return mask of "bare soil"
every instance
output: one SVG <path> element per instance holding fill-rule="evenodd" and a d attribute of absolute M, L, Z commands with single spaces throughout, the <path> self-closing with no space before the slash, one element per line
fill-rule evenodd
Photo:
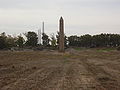
<path fill-rule="evenodd" d="M 115 50 L 109 51 L 86 50 L 81 50 L 81 51 L 74 50 L 72 51 L 68 51 L 64 54 L 56 52 L 57 51 L 50 51 L 52 52 L 45 51 L 37 52 L 39 51 L 23 52 L 12 52 L 8 51 L 0 52 L 0 90 L 120 90 L 120 52 Z"/>

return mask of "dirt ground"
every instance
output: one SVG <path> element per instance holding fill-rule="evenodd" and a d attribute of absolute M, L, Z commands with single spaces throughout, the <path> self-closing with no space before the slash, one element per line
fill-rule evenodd
<path fill-rule="evenodd" d="M 72 51 L 68 51 L 64 54 L 59 53 L 55 51 L 44 51 L 18 52 L 12 52 L 8 51 L 0 52 L 0 90 L 120 90 L 120 51 L 110 50 L 112 51 L 108 51 L 88 50 L 78 50 L 80 51 L 74 50 L 70 50 Z"/>

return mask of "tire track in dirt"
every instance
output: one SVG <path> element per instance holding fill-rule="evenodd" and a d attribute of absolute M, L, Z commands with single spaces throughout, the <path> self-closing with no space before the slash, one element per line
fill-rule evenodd
<path fill-rule="evenodd" d="M 9 85 L 18 81 L 24 78 L 27 78 L 29 74 L 30 75 L 34 73 L 38 71 L 36 70 L 42 69 L 40 68 L 44 68 L 42 67 L 50 63 L 52 61 L 47 61 L 49 60 L 42 62 L 40 62 L 39 67 L 37 66 L 36 68 L 36 64 L 34 65 L 29 66 L 31 67 L 21 69 L 20 71 L 16 71 L 12 73 L 7 74 L 1 77 L 0 78 L 0 82 L 1 80 L 0 85 L 1 88 L 9 86 Z M 26 64 L 30 64 L 34 62 L 26 62 Z M 24 62 L 23 65 L 25 64 Z M 38 61 L 37 62 L 38 64 Z M 22 64 L 21 63 L 21 65 L 22 65 Z M 27 66 L 26 65 L 26 67 L 27 67 Z"/>
<path fill-rule="evenodd" d="M 59 79 L 58 79 L 56 87 L 53 89 L 50 90 L 74 90 L 71 88 L 74 88 L 72 76 L 73 76 L 73 74 L 72 70 L 73 72 L 72 67 L 73 69 L 72 65 L 73 67 L 73 62 L 72 62 L 68 60 L 69 61 L 65 61 L 63 65 L 64 65 L 63 71 Z"/>
<path fill-rule="evenodd" d="M 92 75 L 86 68 L 84 65 L 85 64 L 82 64 L 81 60 L 79 61 L 78 59 L 77 62 L 75 66 L 76 66 L 75 71 L 76 69 L 76 78 L 75 82 L 76 80 L 76 85 L 80 87 L 81 90 L 105 90 L 105 88 L 104 87 L 100 85 L 100 83 L 96 81 L 96 80 Z M 79 90 L 78 88 L 77 90 Z"/>
<path fill-rule="evenodd" d="M 57 71 L 52 73 L 55 73 L 51 76 L 49 76 L 49 78 L 43 81 L 41 85 L 40 86 L 40 90 L 63 90 L 63 88 L 61 88 L 62 82 L 60 81 L 64 78 L 67 71 L 70 66 L 70 63 L 66 63 L 66 61 L 61 61 L 60 63 L 62 64 L 59 66 Z M 42 87 L 42 88 L 41 89 L 41 87 Z"/>
<path fill-rule="evenodd" d="M 105 89 L 106 90 L 120 90 L 120 86 L 118 84 L 117 80 L 108 73 L 103 69 L 100 67 L 93 65 L 95 64 L 90 64 L 87 60 L 86 58 L 86 60 L 82 60 L 83 65 L 84 65 L 89 72 L 93 74 L 93 78 L 94 76 L 97 82 L 98 81 Z"/>
<path fill-rule="evenodd" d="M 70 67 L 68 69 L 65 76 L 62 80 L 62 84 L 61 87 L 62 85 L 61 89 L 57 89 L 60 90 L 105 90 L 93 77 L 91 74 L 91 73 L 88 72 L 85 67 L 80 61 L 76 60 L 71 60 L 74 62 L 72 62 Z"/>
<path fill-rule="evenodd" d="M 71 64 L 67 71 L 65 76 L 63 80 L 62 87 L 62 89 L 60 90 L 78 90 L 79 86 L 77 86 L 76 82 L 76 78 L 77 74 L 75 70 L 75 68 L 76 66 L 74 62 L 71 62 Z M 80 83 L 79 81 L 78 83 Z"/>
<path fill-rule="evenodd" d="M 50 68 L 44 69 L 46 68 L 39 70 L 34 73 L 33 73 L 27 77 L 22 79 L 20 79 L 13 83 L 9 85 L 2 88 L 1 90 L 27 90 L 25 89 L 30 90 L 37 90 L 38 89 L 38 85 L 36 84 L 41 83 L 42 85 L 42 81 L 47 80 L 49 75 L 50 77 L 52 73 L 56 71 L 54 70 L 58 70 L 56 69 Z"/>
<path fill-rule="evenodd" d="M 44 88 L 40 89 L 43 90 L 105 90 L 94 78 L 86 69 L 84 66 L 85 65 L 79 64 L 81 63 L 75 60 L 65 60 L 67 61 L 64 61 L 68 63 L 64 63 L 63 66 L 62 71 L 57 75 L 56 73 L 53 79 L 50 80 L 52 81 L 47 84 L 46 85 L 46 82 L 44 87 L 43 85 Z M 46 86 L 48 87 L 45 88 L 45 87 Z"/>
<path fill-rule="evenodd" d="M 50 79 L 46 79 L 47 81 L 48 82 L 44 81 L 43 80 L 41 87 L 42 85 L 42 88 L 40 87 L 39 86 L 40 90 L 107 90 L 102 86 L 101 85 L 98 81 L 97 83 L 96 79 L 92 76 L 92 74 L 87 71 L 85 66 L 80 62 L 73 60 L 66 60 L 64 64 L 60 66 L 61 69 L 60 70 L 58 69 L 59 72 L 53 72 L 56 74 L 53 74 L 53 78 L 54 77 L 53 79 L 50 75 L 49 78 Z"/>
<path fill-rule="evenodd" d="M 113 78 L 116 79 L 117 82 L 120 83 L 120 68 L 119 63 L 114 60 L 112 60 L 112 61 L 108 59 L 108 60 L 99 59 L 101 60 L 97 59 L 88 59 L 87 62 L 88 60 L 89 64 L 93 64 L 93 65 L 101 68 L 106 72 Z"/>
<path fill-rule="evenodd" d="M 50 62 L 46 62 L 48 63 L 44 65 L 44 67 L 31 74 L 25 78 L 19 79 L 15 82 L 3 87 L 1 90 L 27 90 L 25 89 L 30 90 L 38 90 L 38 89 L 42 90 L 44 89 L 39 89 L 45 87 L 44 84 L 45 84 L 51 81 L 51 79 L 53 79 L 55 75 L 56 77 L 56 73 L 59 73 L 61 70 L 59 62 L 55 61 L 56 62 L 50 61 Z"/>

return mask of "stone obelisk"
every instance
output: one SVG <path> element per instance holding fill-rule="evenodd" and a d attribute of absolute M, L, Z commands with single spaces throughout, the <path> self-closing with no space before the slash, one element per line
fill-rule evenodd
<path fill-rule="evenodd" d="M 59 23 L 59 52 L 65 52 L 64 43 L 64 21 L 62 17 L 61 16 Z"/>

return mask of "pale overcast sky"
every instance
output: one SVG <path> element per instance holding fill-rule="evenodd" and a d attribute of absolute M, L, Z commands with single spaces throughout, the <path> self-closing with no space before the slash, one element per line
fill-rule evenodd
<path fill-rule="evenodd" d="M 43 20 L 45 23 L 45 31 L 47 34 L 56 33 L 58 29 L 58 23 L 60 16 L 64 16 L 63 17 L 65 21 L 65 33 L 68 35 L 73 35 L 78 34 L 76 35 L 90 34 L 109 33 L 116 33 L 120 34 L 120 0 L 0 0 L 0 34 L 1 32 L 5 32 L 8 34 L 16 34 L 23 33 L 27 31 L 36 31 L 42 26 L 41 24 Z"/>

